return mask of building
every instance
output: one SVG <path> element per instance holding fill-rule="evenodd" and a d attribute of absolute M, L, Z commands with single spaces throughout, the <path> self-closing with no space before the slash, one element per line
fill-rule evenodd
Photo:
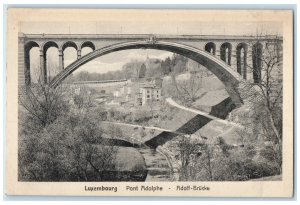
<path fill-rule="evenodd" d="M 143 106 L 150 102 L 154 102 L 161 101 L 162 96 L 161 93 L 161 88 L 154 85 L 145 85 L 140 88 L 140 96 L 141 97 L 137 98 L 141 100 L 141 103 L 139 103 Z"/>
<path fill-rule="evenodd" d="M 127 95 L 131 94 L 131 87 L 129 85 L 125 85 L 121 87 L 120 92 L 121 95 Z"/>
<path fill-rule="evenodd" d="M 139 85 L 139 91 L 135 92 L 136 93 L 135 98 L 136 103 L 134 104 L 138 105 L 143 106 L 150 102 L 156 102 L 161 101 L 162 97 L 162 83 L 163 79 L 159 78 L 154 78 L 156 79 L 148 79 L 147 82 L 141 83 Z"/>
<path fill-rule="evenodd" d="M 143 104 L 142 97 L 142 93 L 138 93 L 140 92 L 136 93 L 135 98 L 135 104 L 138 106 L 142 106 L 143 105 L 142 102 Z"/>
<path fill-rule="evenodd" d="M 120 97 L 121 95 L 120 91 L 114 91 L 113 94 L 114 97 Z"/>

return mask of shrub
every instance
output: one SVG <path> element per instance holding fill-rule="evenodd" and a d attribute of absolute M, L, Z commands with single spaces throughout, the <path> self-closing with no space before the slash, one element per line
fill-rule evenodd
<path fill-rule="evenodd" d="M 34 135 L 21 135 L 19 150 L 19 180 L 24 181 L 86 181 L 97 175 L 96 179 L 100 180 L 104 170 L 113 170 L 113 166 L 110 166 L 116 152 L 114 146 L 96 145 L 94 144 L 102 143 L 102 138 L 103 132 L 100 128 L 99 121 L 91 116 L 70 116 L 66 115 L 60 117 L 54 122 L 43 129 Z"/>

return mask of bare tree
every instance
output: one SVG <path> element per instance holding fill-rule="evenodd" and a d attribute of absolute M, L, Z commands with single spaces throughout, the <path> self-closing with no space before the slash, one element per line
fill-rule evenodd
<path fill-rule="evenodd" d="M 117 147 L 112 145 L 107 146 L 103 145 L 97 146 L 93 144 L 88 144 L 85 148 L 86 154 L 86 160 L 88 163 L 98 175 L 98 179 L 103 180 L 103 177 L 105 172 L 114 171 L 115 169 L 115 161 L 116 157 Z"/>
<path fill-rule="evenodd" d="M 73 97 L 73 101 L 77 108 L 80 109 L 84 109 L 88 110 L 89 108 L 93 107 L 94 97 L 88 87 L 84 86 L 81 86 L 78 88 L 79 92 L 74 94 Z"/>
<path fill-rule="evenodd" d="M 283 88 L 282 79 L 282 39 L 278 36 L 267 36 L 257 35 L 256 41 L 252 41 L 248 44 L 252 49 L 251 53 L 253 61 L 253 64 L 247 64 L 247 69 L 253 73 L 253 80 L 245 81 L 241 83 L 241 89 L 244 96 L 245 94 L 245 103 L 248 107 L 249 112 L 246 116 L 242 116 L 238 119 L 243 119 L 240 123 L 244 124 L 244 127 L 251 127 L 250 134 L 254 135 L 263 139 L 264 142 L 268 144 L 267 146 L 271 151 L 273 158 L 272 158 L 277 165 L 279 172 L 281 172 L 282 154 L 282 92 Z M 245 131 L 245 133 L 249 134 L 249 130 Z"/>
<path fill-rule="evenodd" d="M 25 128 L 20 132 L 19 149 L 19 174 L 21 180 L 40 181 L 74 180 L 74 176 L 80 181 L 86 181 L 97 178 L 99 180 L 103 179 L 103 175 L 108 171 L 114 171 L 114 160 L 116 156 L 116 146 L 110 141 L 104 144 L 103 134 L 99 125 L 99 120 L 94 116 L 88 115 L 88 112 L 78 113 L 74 112 L 70 112 L 67 100 L 66 91 L 63 87 L 51 88 L 47 85 L 39 82 L 23 88 L 23 92 L 19 97 L 19 103 L 24 109 L 20 110 L 25 112 L 25 118 L 18 121 Z"/>
<path fill-rule="evenodd" d="M 191 102 L 193 102 L 197 99 L 197 95 L 201 88 L 202 79 L 202 75 L 198 76 L 199 75 L 191 75 L 190 79 L 183 82 L 180 86 L 185 94 L 187 95 Z"/>
<path fill-rule="evenodd" d="M 180 138 L 177 144 L 179 151 L 180 170 L 179 169 L 180 179 L 182 181 L 192 180 L 195 179 L 195 172 L 196 174 L 195 165 L 196 161 L 195 157 L 199 148 L 195 143 L 191 141 L 191 136 L 180 136 Z"/>
<path fill-rule="evenodd" d="M 223 139 L 224 138 L 217 138 L 214 140 L 205 140 L 198 134 L 192 135 L 181 136 L 176 144 L 177 148 L 178 146 L 179 154 L 176 159 L 179 159 L 180 169 L 179 167 L 180 180 L 185 181 L 208 181 L 215 181 L 226 180 L 230 179 L 229 170 L 227 160 L 229 156 L 229 147 Z"/>
<path fill-rule="evenodd" d="M 203 72 L 200 72 L 196 74 L 195 73 L 193 74 L 190 73 L 190 78 L 186 80 L 180 80 L 182 81 L 177 80 L 174 74 L 172 76 L 172 80 L 173 84 L 175 87 L 178 94 L 178 98 L 184 99 L 185 103 L 187 103 L 187 105 L 189 105 L 197 100 L 199 94 L 202 87 Z"/>
<path fill-rule="evenodd" d="M 212 147 L 207 144 L 206 144 L 203 146 L 203 150 L 204 154 L 202 158 L 203 158 L 202 165 L 203 163 L 202 167 L 206 170 L 209 181 L 213 181 L 214 177 L 213 179 L 213 172 L 214 166 L 213 168 L 213 164 L 212 160 L 213 162 L 214 147 Z"/>
<path fill-rule="evenodd" d="M 62 86 L 56 88 L 52 88 L 45 84 L 41 83 L 39 80 L 38 83 L 30 85 L 23 87 L 22 92 L 19 96 L 19 103 L 27 112 L 30 118 L 35 121 L 36 125 L 44 127 L 49 124 L 50 124 L 66 111 L 68 110 L 68 107 L 64 97 L 64 90 Z"/>
<path fill-rule="evenodd" d="M 108 133 L 106 133 L 110 135 L 109 138 L 104 138 L 103 135 L 104 133 L 99 126 L 97 120 L 91 118 L 91 116 L 87 116 L 82 118 L 80 124 L 76 125 L 75 132 L 77 136 L 74 140 L 74 147 L 71 151 L 74 153 L 74 157 L 78 179 L 81 181 L 87 181 L 95 179 L 99 180 L 103 180 L 105 172 L 114 171 L 115 169 L 115 161 L 118 148 L 114 144 L 113 139 L 120 138 L 121 132 L 117 127 L 111 126 Z"/>

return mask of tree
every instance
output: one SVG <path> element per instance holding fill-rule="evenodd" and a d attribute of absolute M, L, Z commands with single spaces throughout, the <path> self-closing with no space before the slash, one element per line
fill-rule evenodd
<path fill-rule="evenodd" d="M 78 88 L 79 92 L 74 94 L 73 96 L 73 100 L 74 104 L 79 112 L 80 111 L 83 109 L 87 109 L 87 110 L 93 107 L 93 101 L 94 99 L 91 90 L 87 87 L 85 86 L 81 86 Z"/>
<path fill-rule="evenodd" d="M 182 100 L 184 101 L 182 102 L 188 106 L 189 106 L 194 102 L 196 101 L 198 97 L 202 87 L 202 77 L 201 73 L 197 74 L 190 74 L 189 72 L 189 79 L 185 80 L 177 80 L 175 75 L 173 73 L 172 76 L 171 75 L 172 79 L 173 86 L 174 86 L 177 93 L 177 97 Z"/>
<path fill-rule="evenodd" d="M 229 162 L 228 164 L 230 154 L 229 151 L 229 147 L 226 143 L 222 138 L 217 138 L 214 140 L 205 140 L 198 134 L 194 135 L 190 135 L 180 136 L 175 145 L 177 147 L 179 153 L 177 157 L 179 160 L 180 167 L 179 168 L 179 177 L 181 181 L 222 181 L 229 180 L 232 178 L 230 177 Z"/>
<path fill-rule="evenodd" d="M 168 75 L 171 71 L 171 61 L 170 57 L 168 57 L 163 61 L 162 61 L 161 65 L 162 71 L 164 75 Z"/>
<path fill-rule="evenodd" d="M 89 81 L 90 79 L 90 77 L 89 72 L 86 71 L 82 71 L 76 75 L 77 81 Z"/>
<path fill-rule="evenodd" d="M 195 157 L 197 154 L 198 149 L 199 149 L 197 145 L 191 141 L 191 136 L 180 136 L 180 138 L 177 144 L 177 145 L 179 149 L 180 168 L 179 172 L 180 178 L 179 180 L 182 181 L 186 181 L 195 179 L 195 165 L 196 161 Z"/>
<path fill-rule="evenodd" d="M 230 146 L 226 143 L 224 139 L 220 137 L 217 137 L 216 139 L 208 141 L 204 141 L 201 145 L 201 153 L 198 159 L 197 163 L 197 167 L 200 171 L 198 176 L 196 177 L 201 180 L 218 181 L 232 180 L 231 173 L 232 175 L 229 165 L 230 150 Z"/>
<path fill-rule="evenodd" d="M 169 72 L 169 74 L 172 70 L 172 68 L 174 65 L 172 62 L 171 58 L 169 57 L 168 56 L 165 60 L 165 66 L 166 72 Z"/>
<path fill-rule="evenodd" d="M 170 59 L 170 64 L 172 68 L 172 72 L 176 74 L 181 73 L 185 71 L 186 71 L 187 63 L 188 59 L 185 57 L 181 55 L 177 54 L 173 54 L 172 59 Z"/>
<path fill-rule="evenodd" d="M 105 179 L 104 177 L 106 173 L 115 170 L 115 159 L 117 151 L 117 147 L 113 145 L 113 141 L 103 137 L 104 133 L 100 126 L 98 119 L 93 115 L 89 115 L 72 113 L 60 117 L 40 131 L 33 134 L 22 133 L 19 148 L 19 179 L 30 181 L 90 181 L 94 180 L 101 181 Z"/>
<path fill-rule="evenodd" d="M 142 63 L 136 60 L 132 60 L 130 63 L 130 66 L 133 71 L 134 75 L 133 77 L 138 78 L 139 78 L 140 68 L 141 70 L 141 65 Z"/>
<path fill-rule="evenodd" d="M 141 66 L 141 67 L 139 71 L 139 78 L 144 78 L 146 76 L 146 72 L 147 70 L 145 65 L 144 62 Z"/>
<path fill-rule="evenodd" d="M 246 127 L 252 128 L 247 130 L 242 134 L 253 135 L 258 139 L 263 140 L 263 145 L 262 150 L 267 149 L 267 151 L 262 151 L 261 156 L 270 159 L 275 163 L 279 173 L 281 173 L 282 159 L 282 92 L 283 88 L 282 79 L 282 40 L 277 35 L 275 38 L 269 39 L 258 34 L 256 40 L 253 42 L 249 42 L 249 46 L 253 48 L 251 53 L 253 60 L 252 64 L 247 65 L 247 67 L 253 74 L 253 81 L 243 81 L 240 86 L 242 92 L 245 97 L 245 104 L 248 110 L 247 118 L 243 116 L 237 117 L 242 121 L 238 122 L 241 123 Z M 245 110 L 245 107 L 240 108 Z"/>
<path fill-rule="evenodd" d="M 27 122 L 31 121 L 34 126 L 30 129 L 39 129 L 54 122 L 57 118 L 69 110 L 65 96 L 64 88 L 61 86 L 54 88 L 49 87 L 47 84 L 44 84 L 39 81 L 37 84 L 26 86 L 21 90 L 25 91 L 19 96 L 19 103 L 27 112 Z"/>
<path fill-rule="evenodd" d="M 180 86 L 183 92 L 188 98 L 191 102 L 194 102 L 199 94 L 200 89 L 202 88 L 201 86 L 202 80 L 202 76 L 196 75 L 191 75 L 189 80 L 186 80 L 181 83 Z"/>
<path fill-rule="evenodd" d="M 105 171 L 113 171 L 115 167 L 114 166 L 114 162 L 116 155 L 117 149 L 112 142 L 108 141 L 109 140 L 103 137 L 103 132 L 99 124 L 98 120 L 94 119 L 89 116 L 85 116 L 78 124 L 75 129 L 75 132 L 78 140 L 75 140 L 75 142 L 80 142 L 74 144 L 78 149 L 74 149 L 76 158 L 84 161 L 77 162 L 78 165 L 83 164 L 84 166 L 78 167 L 78 170 L 83 170 L 83 173 L 92 172 L 88 178 L 85 173 L 83 178 L 90 181 L 92 179 L 103 180 L 104 175 Z M 88 171 L 87 163 L 92 169 Z M 111 138 L 116 138 L 113 136 L 111 136 Z"/>
<path fill-rule="evenodd" d="M 24 93 L 20 94 L 19 103 L 21 107 L 19 114 L 19 145 L 18 156 L 19 180 L 24 181 L 80 181 L 103 180 L 104 174 L 110 171 L 114 171 L 114 160 L 116 155 L 117 149 L 111 141 L 103 138 L 103 132 L 100 126 L 99 120 L 100 116 L 88 111 L 90 109 L 82 110 L 85 112 L 77 112 L 69 107 L 66 87 L 51 88 L 47 85 L 41 83 L 23 88 Z"/>

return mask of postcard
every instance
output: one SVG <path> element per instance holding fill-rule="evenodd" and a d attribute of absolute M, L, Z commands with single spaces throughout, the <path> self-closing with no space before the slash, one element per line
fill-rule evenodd
<path fill-rule="evenodd" d="M 7 63 L 6 72 L 7 76 L 6 163 L 6 184 L 5 191 L 7 195 L 105 196 L 169 196 L 192 197 L 293 197 L 293 137 L 293 12 L 288 10 L 215 10 L 121 9 L 51 9 L 9 8 L 7 19 Z"/>

